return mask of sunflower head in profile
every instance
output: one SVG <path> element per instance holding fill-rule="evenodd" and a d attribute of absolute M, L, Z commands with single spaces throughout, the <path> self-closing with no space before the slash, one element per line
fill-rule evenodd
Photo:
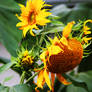
<path fill-rule="evenodd" d="M 47 4 L 45 4 L 45 1 L 41 0 L 27 0 L 26 5 L 27 6 L 25 6 L 21 4 L 18 5 L 22 8 L 19 9 L 21 9 L 21 13 L 19 17 L 16 13 L 17 18 L 20 20 L 19 24 L 18 22 L 16 26 L 21 28 L 18 28 L 24 31 L 23 32 L 23 36 L 25 37 L 27 32 L 29 31 L 32 36 L 36 36 L 35 35 L 32 30 L 33 29 L 40 29 L 36 26 L 38 25 L 43 26 L 50 22 L 51 21 L 46 18 L 47 17 L 50 15 L 51 15 L 51 13 L 46 11 L 49 9 L 44 9 L 45 6 L 51 6 Z"/>
<path fill-rule="evenodd" d="M 41 59 L 45 61 L 47 66 L 48 70 L 54 73 L 64 73 L 68 71 L 73 69 L 74 68 L 79 64 L 80 64 L 80 63 L 82 59 L 83 53 L 83 49 L 82 45 L 79 41 L 74 38 L 68 38 L 68 37 L 71 32 L 73 24 L 74 26 L 74 21 L 69 23 L 68 23 L 66 27 L 63 29 L 62 36 L 60 39 L 58 37 L 54 37 L 54 39 L 50 39 L 51 43 L 51 44 L 47 49 L 45 52 L 49 52 L 48 53 L 47 57 L 45 53 L 44 55 L 44 51 L 41 55 Z"/>
<path fill-rule="evenodd" d="M 86 45 L 86 42 L 83 43 L 84 39 L 83 35 L 85 34 L 84 28 L 84 24 L 82 30 L 79 30 L 78 35 L 74 35 L 73 37 L 73 34 L 75 34 L 73 29 L 75 22 L 74 21 L 70 22 L 64 27 L 64 28 L 62 32 L 62 37 L 57 37 L 56 35 L 53 39 L 48 37 L 50 41 L 50 45 L 46 46 L 46 47 L 42 53 L 41 52 L 40 59 L 43 61 L 44 65 L 44 69 L 39 73 L 37 81 L 37 86 L 41 88 L 42 88 L 43 84 L 46 82 L 51 91 L 54 92 L 54 87 L 55 73 L 59 81 L 65 85 L 68 85 L 72 83 L 70 82 L 68 82 L 62 75 L 62 74 L 67 72 L 73 69 L 78 65 L 79 65 L 82 60 L 84 53 L 84 49 L 83 47 L 85 43 Z M 51 73 L 51 83 L 49 77 L 49 73 Z M 88 31 L 87 29 L 86 31 Z"/>

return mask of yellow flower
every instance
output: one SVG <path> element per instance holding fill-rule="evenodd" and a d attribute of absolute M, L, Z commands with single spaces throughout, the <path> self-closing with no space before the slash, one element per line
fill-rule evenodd
<path fill-rule="evenodd" d="M 21 4 L 18 5 L 22 8 L 19 9 L 21 9 L 21 13 L 19 17 L 16 13 L 17 18 L 22 22 L 17 23 L 17 25 L 15 26 L 20 27 L 21 30 L 23 30 L 23 36 L 25 37 L 27 32 L 29 31 L 27 30 L 30 30 L 30 34 L 33 36 L 35 36 L 33 32 L 32 31 L 33 27 L 35 29 L 40 29 L 36 26 L 38 25 L 42 26 L 47 25 L 45 24 L 50 22 L 51 21 L 45 18 L 50 15 L 52 14 L 49 12 L 47 12 L 47 9 L 44 9 L 44 6 L 51 6 L 47 4 L 45 4 L 45 1 L 41 0 L 27 0 L 26 6 L 25 6 Z"/>
<path fill-rule="evenodd" d="M 33 64 L 33 58 L 30 56 L 29 55 L 27 49 L 24 53 L 22 60 L 23 65 L 24 64 L 31 65 Z"/>
<path fill-rule="evenodd" d="M 88 41 L 92 39 L 92 37 L 88 37 L 87 39 L 87 37 L 83 37 L 83 41 L 88 44 Z"/>
<path fill-rule="evenodd" d="M 83 25 L 83 30 L 85 35 L 90 34 L 91 34 L 91 31 L 88 31 L 91 29 L 87 26 L 85 25 L 89 22 L 91 22 L 92 24 L 92 20 L 86 20 Z"/>

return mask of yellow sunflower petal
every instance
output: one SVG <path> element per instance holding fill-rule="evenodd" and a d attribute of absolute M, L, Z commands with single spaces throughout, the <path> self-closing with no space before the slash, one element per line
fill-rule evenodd
<path fill-rule="evenodd" d="M 44 18 L 50 15 L 51 15 L 51 13 L 46 11 L 46 9 L 42 9 L 44 10 L 39 11 L 39 13 L 37 17 L 38 18 L 42 18 L 40 17 Z"/>
<path fill-rule="evenodd" d="M 55 45 L 56 43 L 60 43 L 59 39 L 56 37 L 55 36 L 53 40 L 51 40 L 52 45 Z"/>
<path fill-rule="evenodd" d="M 63 36 L 60 40 L 60 42 L 67 46 L 68 44 L 68 43 L 67 39 Z"/>
<path fill-rule="evenodd" d="M 51 85 L 48 72 L 47 72 L 45 68 L 44 73 L 44 77 L 47 84 L 51 91 Z"/>
<path fill-rule="evenodd" d="M 39 10 L 44 6 L 42 5 L 46 2 L 42 0 L 32 0 L 33 5 L 35 5 L 36 9 Z"/>
<path fill-rule="evenodd" d="M 49 56 L 58 54 L 59 53 L 64 51 L 58 46 L 55 46 L 53 45 L 48 48 L 49 54 Z"/>
<path fill-rule="evenodd" d="M 87 34 L 91 34 L 91 31 L 84 30 L 84 34 L 87 35 Z"/>
<path fill-rule="evenodd" d="M 47 24 L 45 23 L 50 23 L 51 21 L 45 18 L 39 17 L 37 17 L 37 24 L 43 26 Z"/>
<path fill-rule="evenodd" d="M 87 39 L 87 37 L 83 37 L 84 42 L 88 44 L 88 41 L 92 39 L 92 37 L 88 37 Z"/>
<path fill-rule="evenodd" d="M 68 82 L 62 75 L 57 73 L 56 75 L 59 81 L 65 85 L 68 85 L 72 83 L 70 82 Z"/>
<path fill-rule="evenodd" d="M 33 36 L 35 36 L 35 35 L 32 30 L 31 28 L 30 30 L 30 34 Z"/>
<path fill-rule="evenodd" d="M 27 25 L 26 24 L 22 22 L 20 22 L 16 24 L 16 27 L 23 26 Z"/>
<path fill-rule="evenodd" d="M 39 87 L 35 87 L 35 92 L 40 92 L 37 88 Z"/>
<path fill-rule="evenodd" d="M 45 4 L 44 3 L 43 7 L 46 6 L 47 6 L 51 7 L 53 5 Z"/>
<path fill-rule="evenodd" d="M 73 20 L 72 22 L 68 23 L 63 30 L 62 35 L 67 38 L 71 32 L 72 30 L 72 28 L 75 23 Z"/>
<path fill-rule="evenodd" d="M 20 17 L 17 13 L 16 16 L 19 20 L 22 20 L 24 18 Z"/>
<path fill-rule="evenodd" d="M 84 27 L 88 22 L 92 23 L 92 20 L 89 19 L 84 22 Z"/>
<path fill-rule="evenodd" d="M 54 73 L 51 73 L 51 80 L 52 88 L 52 92 L 54 92 L 54 87 L 55 75 Z"/>
<path fill-rule="evenodd" d="M 83 30 L 85 35 L 90 34 L 91 34 L 91 31 L 89 31 L 91 28 L 85 25 L 89 22 L 92 23 L 92 20 L 86 20 L 83 25 Z"/>
<path fill-rule="evenodd" d="M 44 68 L 48 67 L 46 65 L 46 63 L 48 59 L 47 55 L 48 57 L 48 51 L 44 51 L 40 56 L 40 58 L 44 63 Z"/>
<path fill-rule="evenodd" d="M 46 60 L 45 56 L 46 58 L 46 51 L 44 51 L 40 56 L 41 60 L 44 61 Z"/>
<path fill-rule="evenodd" d="M 22 4 L 18 4 L 21 8 L 25 8 L 26 7 Z"/>
<path fill-rule="evenodd" d="M 26 34 L 30 28 L 30 26 L 28 26 L 24 28 L 23 31 L 23 35 L 25 38 Z"/>
<path fill-rule="evenodd" d="M 42 86 L 44 75 L 44 70 L 42 70 L 39 74 L 37 80 L 37 86 L 41 88 L 43 88 L 43 84 Z"/>

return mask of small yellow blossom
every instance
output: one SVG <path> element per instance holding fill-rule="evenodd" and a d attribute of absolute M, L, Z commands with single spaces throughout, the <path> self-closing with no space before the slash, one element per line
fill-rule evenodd
<path fill-rule="evenodd" d="M 29 55 L 27 49 L 24 53 L 22 60 L 22 63 L 32 65 L 33 63 L 33 58 L 30 56 Z"/>
<path fill-rule="evenodd" d="M 92 37 L 88 37 L 87 39 L 87 37 L 83 37 L 83 41 L 88 44 L 88 41 L 92 39 Z"/>
<path fill-rule="evenodd" d="M 92 20 L 86 20 L 83 25 L 83 31 L 85 35 L 90 34 L 91 34 L 91 31 L 88 31 L 91 29 L 87 26 L 85 25 L 89 22 L 92 23 Z"/>
<path fill-rule="evenodd" d="M 51 6 L 47 4 L 45 4 L 45 1 L 41 0 L 27 0 L 26 6 L 25 6 L 21 4 L 18 5 L 22 8 L 19 9 L 21 9 L 21 13 L 19 17 L 16 13 L 17 18 L 22 22 L 17 23 L 17 25 L 15 26 L 20 27 L 19 29 L 23 30 L 23 35 L 25 38 L 27 31 L 28 33 L 28 29 L 30 33 L 32 36 L 36 36 L 35 35 L 32 30 L 33 29 L 38 29 L 36 30 L 40 29 L 36 26 L 38 25 L 42 26 L 47 25 L 45 24 L 50 22 L 51 21 L 46 18 L 47 17 L 52 14 L 49 12 L 47 12 L 47 9 L 44 9 L 44 6 Z"/>

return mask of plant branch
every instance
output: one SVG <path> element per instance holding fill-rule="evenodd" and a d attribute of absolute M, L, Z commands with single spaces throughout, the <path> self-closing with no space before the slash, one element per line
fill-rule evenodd
<path fill-rule="evenodd" d="M 26 72 L 24 70 L 21 76 L 20 83 L 21 84 L 23 84 L 24 83 L 25 75 Z"/>
<path fill-rule="evenodd" d="M 36 72 L 34 75 L 29 78 L 26 82 L 27 83 L 37 75 L 38 75 L 39 72 Z"/>

